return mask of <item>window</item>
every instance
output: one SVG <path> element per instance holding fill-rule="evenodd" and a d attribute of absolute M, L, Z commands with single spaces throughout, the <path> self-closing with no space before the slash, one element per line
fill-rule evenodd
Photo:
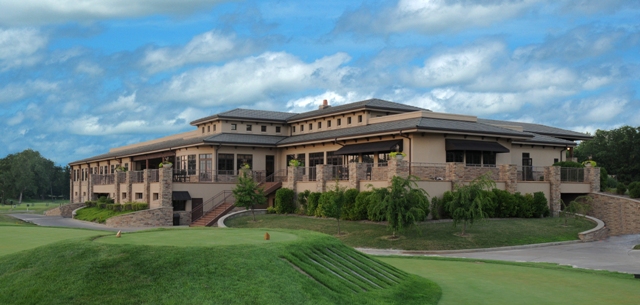
<path fill-rule="evenodd" d="M 347 123 L 348 125 L 352 123 L 351 120 L 352 122 L 352 118 L 350 117 L 347 118 Z"/>
<path fill-rule="evenodd" d="M 248 124 L 246 126 L 246 131 L 252 131 L 252 125 Z"/>
<path fill-rule="evenodd" d="M 207 126 L 207 132 L 211 132 L 211 126 Z"/>
<path fill-rule="evenodd" d="M 378 165 L 379 167 L 383 167 L 388 165 L 388 160 L 389 162 L 390 157 L 389 153 L 379 153 L 378 156 Z"/>
<path fill-rule="evenodd" d="M 267 130 L 267 126 L 263 125 L 261 127 L 261 132 L 266 132 Z"/>
<path fill-rule="evenodd" d="M 200 154 L 199 157 L 199 163 L 200 179 L 203 181 L 211 181 L 212 175 L 212 154 Z"/>
<path fill-rule="evenodd" d="M 496 167 L 496 153 L 494 152 L 483 151 L 482 154 L 482 163 L 484 167 Z"/>
<path fill-rule="evenodd" d="M 331 120 L 327 120 L 327 126 L 328 128 L 331 127 Z"/>
<path fill-rule="evenodd" d="M 153 193 L 153 197 L 152 195 L 153 200 L 158 200 L 159 198 L 159 193 Z"/>
<path fill-rule="evenodd" d="M 481 158 L 482 155 L 480 151 L 466 151 L 465 155 L 466 159 L 466 166 L 481 166 L 482 163 Z"/>
<path fill-rule="evenodd" d="M 309 125 L 309 130 L 311 131 L 313 129 L 313 125 L 311 122 Z"/>
<path fill-rule="evenodd" d="M 234 171 L 234 155 L 232 154 L 218 154 L 218 175 L 232 175 Z"/>
<path fill-rule="evenodd" d="M 231 124 L 231 130 L 237 130 L 237 124 Z"/>
<path fill-rule="evenodd" d="M 289 154 L 291 155 L 286 155 L 286 165 L 288 166 L 290 161 L 294 159 L 295 159 L 295 155 L 293 154 Z"/>
<path fill-rule="evenodd" d="M 327 161 L 327 164 L 336 165 L 340 166 L 341 164 L 342 166 L 342 156 L 333 154 L 336 152 L 327 152 L 327 158 L 326 156 Z"/>
<path fill-rule="evenodd" d="M 202 127 L 202 133 L 205 133 L 205 127 Z"/>
<path fill-rule="evenodd" d="M 446 154 L 446 162 L 455 162 L 460 163 L 464 162 L 464 151 L 457 150 L 453 150 L 451 151 L 447 151 Z"/>
<path fill-rule="evenodd" d="M 559 162 L 559 159 L 558 158 L 554 158 L 554 164 Z"/>
<path fill-rule="evenodd" d="M 190 175 L 195 175 L 196 173 L 196 155 L 194 154 L 192 155 L 188 155 L 188 169 L 187 174 Z"/>
<path fill-rule="evenodd" d="M 362 115 L 358 115 L 358 123 L 361 123 L 362 121 Z"/>
<path fill-rule="evenodd" d="M 339 117 L 337 120 L 337 126 L 340 126 L 341 124 L 341 120 Z"/>
<path fill-rule="evenodd" d="M 125 163 L 125 167 L 124 165 L 125 171 L 127 171 L 129 170 L 129 163 Z"/>
<path fill-rule="evenodd" d="M 126 199 L 127 197 L 127 193 L 125 192 L 123 192 L 121 197 L 123 198 L 121 199 Z"/>
<path fill-rule="evenodd" d="M 320 152 L 316 153 L 310 153 L 309 156 L 309 167 L 315 167 L 315 165 L 320 164 L 324 164 L 324 154 L 323 152 Z"/>
<path fill-rule="evenodd" d="M 135 198 L 138 199 L 143 199 L 143 193 L 135 193 Z"/>
<path fill-rule="evenodd" d="M 281 127 L 280 126 L 276 126 L 275 131 L 276 129 L 276 133 L 280 133 L 281 131 Z"/>
<path fill-rule="evenodd" d="M 213 130 L 215 133 L 216 129 L 216 126 L 218 126 L 214 124 L 213 126 Z"/>
<path fill-rule="evenodd" d="M 172 202 L 173 210 L 176 211 L 185 211 L 186 209 L 186 201 L 182 200 L 173 200 Z"/>
<path fill-rule="evenodd" d="M 300 126 L 300 130 L 301 132 L 304 131 L 304 125 L 301 124 Z"/>
<path fill-rule="evenodd" d="M 241 169 L 243 165 L 247 164 L 248 166 L 249 164 L 249 168 L 253 169 L 253 166 L 252 161 L 253 155 L 249 154 L 238 154 L 237 157 L 237 169 Z"/>
<path fill-rule="evenodd" d="M 292 132 L 294 132 L 295 134 L 296 130 L 295 126 L 292 126 Z"/>
<path fill-rule="evenodd" d="M 112 174 L 115 173 L 115 165 L 111 165 L 111 172 Z"/>
<path fill-rule="evenodd" d="M 318 122 L 318 129 L 321 129 L 322 127 L 322 122 Z"/>
<path fill-rule="evenodd" d="M 372 154 L 363 154 L 362 157 L 362 163 L 374 163 L 374 155 Z"/>

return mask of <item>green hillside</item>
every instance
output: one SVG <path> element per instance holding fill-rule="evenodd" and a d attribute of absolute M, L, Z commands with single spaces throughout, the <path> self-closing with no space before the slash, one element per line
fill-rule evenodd
<path fill-rule="evenodd" d="M 119 239 L 111 235 L 93 240 L 88 239 L 65 241 L 0 257 L 0 304 L 436 304 L 441 296 L 441 290 L 436 284 L 423 278 L 409 274 L 357 252 L 331 237 L 320 233 L 304 231 L 270 230 L 272 240 L 264 241 L 264 230 L 250 229 L 207 229 L 197 230 L 190 229 L 162 230 L 125 234 Z"/>

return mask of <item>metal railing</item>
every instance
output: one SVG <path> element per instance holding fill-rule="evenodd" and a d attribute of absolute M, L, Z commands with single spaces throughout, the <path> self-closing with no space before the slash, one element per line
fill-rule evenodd
<path fill-rule="evenodd" d="M 124 172 L 119 172 L 115 174 L 119 175 L 118 176 L 118 180 L 120 183 L 124 183 L 126 180 L 126 173 Z"/>
<path fill-rule="evenodd" d="M 339 180 L 343 181 L 345 180 L 349 180 L 349 168 L 348 166 L 340 165 L 327 165 L 327 169 L 330 173 L 332 181 L 333 180 Z"/>
<path fill-rule="evenodd" d="M 584 168 L 572 168 L 562 167 L 561 170 L 561 182 L 584 182 L 585 175 L 584 170 Z"/>
<path fill-rule="evenodd" d="M 316 181 L 317 175 L 317 171 L 315 167 L 299 167 L 294 170 L 298 171 L 296 177 L 297 175 L 297 180 L 295 181 Z"/>
<path fill-rule="evenodd" d="M 203 217 L 208 212 L 213 210 L 224 203 L 231 203 L 231 204 L 235 203 L 235 198 L 233 195 L 233 191 L 229 190 L 224 190 L 219 193 L 201 204 L 196 206 L 192 208 L 191 215 L 191 221 L 194 222 Z"/>
<path fill-rule="evenodd" d="M 544 167 L 538 166 L 518 166 L 517 169 L 517 181 L 545 181 L 544 176 Z"/>
<path fill-rule="evenodd" d="M 155 182 L 159 182 L 159 170 L 157 169 L 150 169 L 149 172 L 149 182 L 151 183 Z"/>
<path fill-rule="evenodd" d="M 285 169 L 280 169 L 269 175 L 266 175 L 259 180 L 257 180 L 260 184 L 268 182 L 283 182 L 287 181 L 287 170 Z"/>
<path fill-rule="evenodd" d="M 144 183 L 144 171 L 131 171 L 130 174 L 131 183 Z"/>
<path fill-rule="evenodd" d="M 114 184 L 115 182 L 115 174 L 108 174 L 104 175 L 94 174 L 92 178 L 94 185 L 107 185 Z"/>

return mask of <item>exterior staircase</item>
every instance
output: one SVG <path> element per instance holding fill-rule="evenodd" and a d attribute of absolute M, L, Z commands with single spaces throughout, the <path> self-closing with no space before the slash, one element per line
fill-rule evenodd
<path fill-rule="evenodd" d="M 194 222 L 189 225 L 192 227 L 198 227 L 211 226 L 215 224 L 219 218 L 220 218 L 230 211 L 235 207 L 233 203 L 223 203 L 218 206 L 212 210 L 208 212 L 203 216 Z"/>

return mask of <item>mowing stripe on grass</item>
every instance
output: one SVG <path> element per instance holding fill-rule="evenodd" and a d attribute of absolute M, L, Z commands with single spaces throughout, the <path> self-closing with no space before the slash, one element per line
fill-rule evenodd
<path fill-rule="evenodd" d="M 376 267 L 376 268 L 381 269 L 387 271 L 392 274 L 396 277 L 400 279 L 405 279 L 408 275 L 407 273 L 395 267 L 388 264 L 382 264 L 368 256 L 363 253 L 354 250 L 349 252 L 351 253 L 347 255 L 351 256 L 354 259 L 360 258 L 363 263 L 366 263 Z"/>
<path fill-rule="evenodd" d="M 357 269 L 359 273 L 366 274 L 370 279 L 375 280 L 377 284 L 383 287 L 387 287 L 391 286 L 396 283 L 385 277 L 371 268 L 363 268 L 361 264 L 356 264 L 330 250 L 329 248 L 325 248 L 324 251 L 328 256 L 333 256 L 337 259 L 341 260 L 344 264 L 348 264 L 349 268 L 353 269 Z"/>
<path fill-rule="evenodd" d="M 331 264 L 345 271 L 345 272 L 349 272 L 354 275 L 369 283 L 371 285 L 376 287 L 373 288 L 383 288 L 383 285 L 376 283 L 367 277 L 364 276 L 355 270 L 354 270 L 353 266 L 349 266 L 345 264 L 343 260 L 337 259 L 321 251 L 314 249 L 318 255 L 321 255 L 323 259 L 327 260 Z M 364 273 L 362 274 L 369 276 L 368 274 Z"/>
<path fill-rule="evenodd" d="M 292 255 L 289 259 L 295 264 L 306 272 L 314 276 L 317 280 L 321 282 L 328 287 L 330 287 L 335 291 L 344 291 L 343 287 L 347 287 L 352 293 L 357 293 L 363 289 L 347 281 L 336 280 L 336 275 L 331 271 L 317 263 L 312 262 L 312 260 L 307 256 L 300 253 L 291 253 Z"/>
<path fill-rule="evenodd" d="M 367 283 L 340 269 L 318 256 L 312 253 L 307 254 L 311 260 L 317 263 L 330 270 L 338 275 L 344 280 L 356 285 L 363 289 L 364 291 L 368 291 L 373 289 L 373 287 Z"/>
<path fill-rule="evenodd" d="M 333 253 L 339 256 L 345 260 L 357 265 L 364 270 L 369 270 L 376 276 L 390 285 L 399 284 L 401 280 L 393 275 L 381 269 L 377 269 L 360 261 L 354 259 L 350 256 L 344 253 L 345 252 L 335 251 L 328 249 Z"/>

